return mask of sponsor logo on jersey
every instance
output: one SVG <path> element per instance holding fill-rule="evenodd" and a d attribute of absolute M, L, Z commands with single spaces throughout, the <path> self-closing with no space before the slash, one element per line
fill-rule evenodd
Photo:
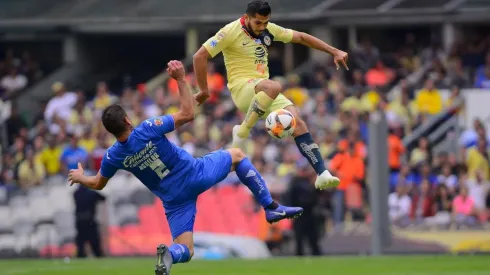
<path fill-rule="evenodd" d="M 219 41 L 213 40 L 210 42 L 210 46 L 213 48 L 217 46 L 218 42 Z"/>
<path fill-rule="evenodd" d="M 263 47 L 256 47 L 255 51 L 255 55 L 257 59 L 261 59 L 265 57 L 266 53 Z"/>

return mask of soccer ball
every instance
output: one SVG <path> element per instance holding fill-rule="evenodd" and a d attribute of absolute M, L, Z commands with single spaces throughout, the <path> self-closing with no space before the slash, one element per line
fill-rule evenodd
<path fill-rule="evenodd" d="M 296 121 L 292 113 L 284 109 L 279 109 L 270 113 L 267 117 L 265 121 L 265 126 L 269 134 L 273 137 L 280 139 L 290 136 L 293 134 L 296 125 Z"/>

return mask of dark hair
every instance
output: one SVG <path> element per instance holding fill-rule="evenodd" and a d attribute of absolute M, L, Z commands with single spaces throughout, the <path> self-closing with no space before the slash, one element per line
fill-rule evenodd
<path fill-rule="evenodd" d="M 125 121 L 127 114 L 125 110 L 119 104 L 114 104 L 109 106 L 103 111 L 102 118 L 102 122 L 107 131 L 117 137 L 123 134 L 127 129 L 127 125 Z"/>
<path fill-rule="evenodd" d="M 254 0 L 250 2 L 249 2 L 247 6 L 246 13 L 248 15 L 252 17 L 253 17 L 257 14 L 264 16 L 267 16 L 271 14 L 271 7 L 270 7 L 268 2 L 261 0 Z"/>

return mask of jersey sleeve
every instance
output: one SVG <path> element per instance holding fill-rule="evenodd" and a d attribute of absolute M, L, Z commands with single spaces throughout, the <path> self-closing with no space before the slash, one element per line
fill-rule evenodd
<path fill-rule="evenodd" d="M 168 114 L 168 115 L 148 119 L 144 122 L 145 124 L 144 128 L 145 127 L 147 131 L 156 136 L 162 137 L 166 134 L 175 130 L 175 124 L 174 119 L 172 115 Z"/>
<path fill-rule="evenodd" d="M 107 150 L 106 153 L 102 159 L 101 163 L 100 172 L 101 176 L 108 179 L 112 178 L 117 171 L 119 169 L 114 165 L 109 162 L 110 156 L 109 150 Z"/>
<path fill-rule="evenodd" d="M 211 57 L 214 57 L 229 46 L 232 42 L 234 33 L 232 28 L 228 26 L 226 26 L 221 29 L 213 36 L 206 41 L 203 45 L 207 50 Z"/>
<path fill-rule="evenodd" d="M 279 41 L 284 43 L 288 43 L 292 41 L 293 37 L 293 30 L 282 27 L 273 23 L 268 23 L 267 28 L 269 31 L 274 37 L 274 41 Z"/>

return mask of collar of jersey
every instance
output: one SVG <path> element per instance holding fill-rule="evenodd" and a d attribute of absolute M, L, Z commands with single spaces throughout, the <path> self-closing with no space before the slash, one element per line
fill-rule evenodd
<path fill-rule="evenodd" d="M 256 36 L 251 32 L 249 31 L 245 23 L 245 18 L 243 15 L 240 19 L 240 23 L 242 27 L 242 29 L 245 33 L 248 36 L 252 39 L 255 40 L 260 38 Z"/>

